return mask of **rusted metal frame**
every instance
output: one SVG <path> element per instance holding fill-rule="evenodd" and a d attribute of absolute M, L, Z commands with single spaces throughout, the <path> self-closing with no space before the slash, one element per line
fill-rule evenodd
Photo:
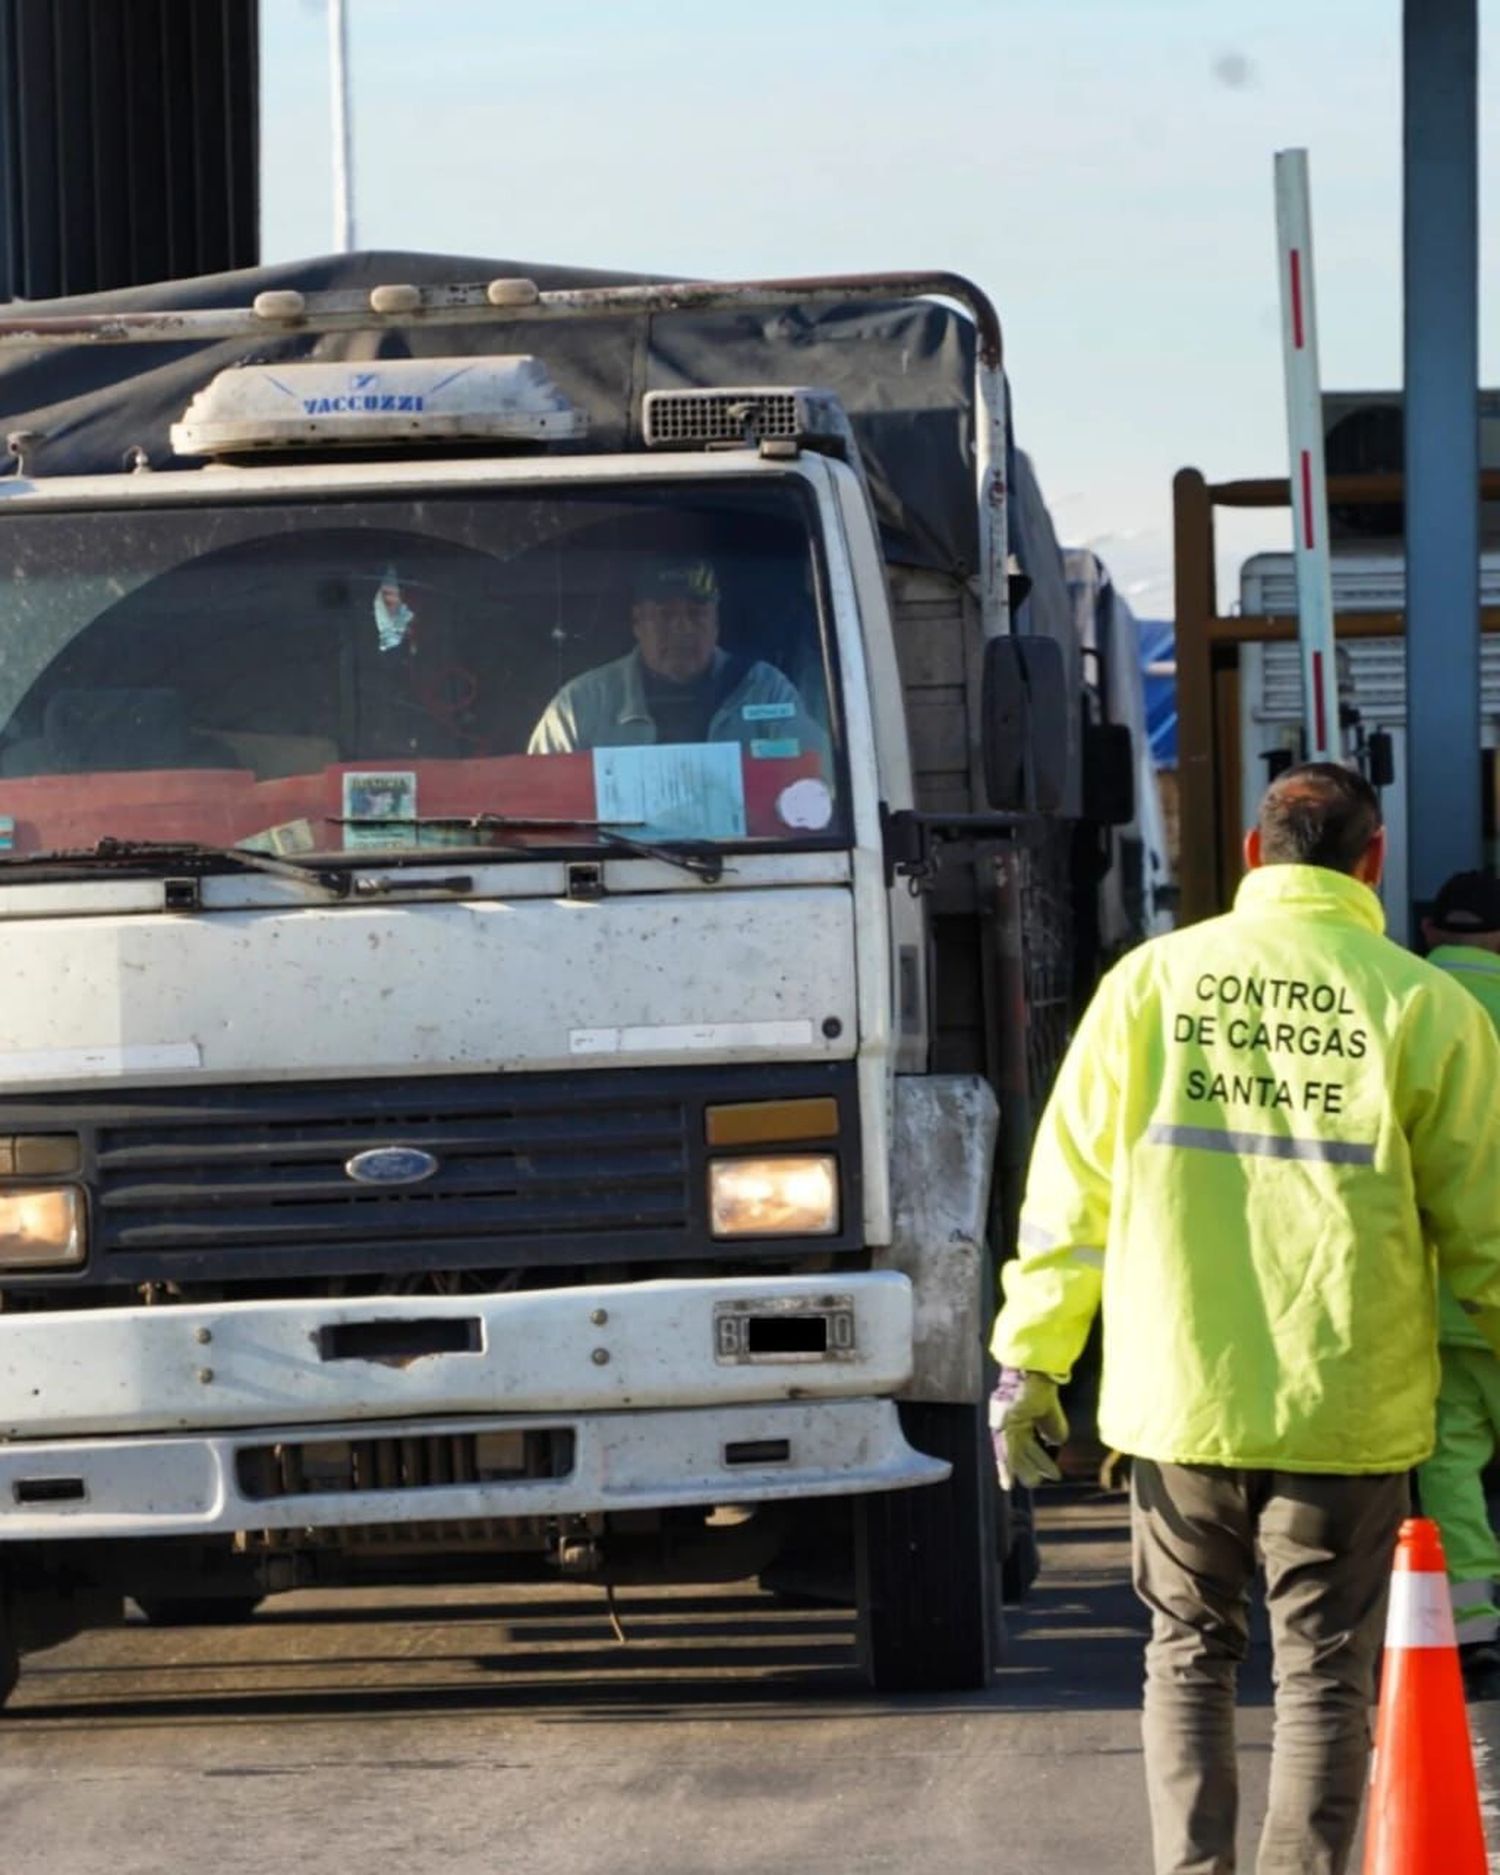
<path fill-rule="evenodd" d="M 1226 771 L 1215 714 L 1215 669 L 1237 670 L 1239 644 L 1295 640 L 1299 631 L 1295 617 L 1220 616 L 1215 597 L 1214 508 L 1265 509 L 1291 506 L 1292 489 L 1287 478 L 1253 478 L 1210 484 L 1198 470 L 1184 469 L 1174 479 L 1175 618 L 1179 752 L 1180 922 L 1191 922 L 1223 909 L 1233 868 L 1226 871 L 1225 815 L 1237 807 L 1238 775 Z M 1338 475 L 1328 478 L 1328 502 L 1397 506 L 1404 500 L 1404 477 L 1398 473 Z M 1336 615 L 1337 637 L 1355 639 L 1404 636 L 1404 612 L 1345 612 Z M 1500 501 L 1500 470 L 1484 470 L 1477 481 L 1481 501 Z M 1500 608 L 1486 607 L 1479 616 L 1483 632 L 1500 632 Z"/>
<path fill-rule="evenodd" d="M 1372 505 L 1400 505 L 1405 499 L 1404 475 L 1394 472 L 1336 475 L 1328 478 L 1328 500 L 1334 505 L 1357 502 Z M 1290 482 L 1283 478 L 1255 478 L 1208 484 L 1208 494 L 1214 506 L 1242 508 L 1271 508 L 1291 506 Z M 1485 501 L 1500 500 L 1500 470 L 1482 470 L 1478 479 L 1480 498 Z"/>
<path fill-rule="evenodd" d="M 1219 907 L 1230 903 L 1243 872 L 1243 841 L 1242 806 L 1239 779 L 1242 770 L 1243 748 L 1240 719 L 1241 662 L 1236 649 L 1232 656 L 1217 646 L 1211 654 L 1216 763 L 1220 784 L 1216 791 L 1216 831 L 1215 876 Z"/>
<path fill-rule="evenodd" d="M 1214 616 L 1205 623 L 1209 642 L 1215 645 L 1278 642 L 1295 639 L 1297 635 L 1297 619 L 1283 615 Z M 1338 638 L 1343 639 L 1365 639 L 1399 637 L 1405 633 L 1405 612 L 1360 612 L 1338 614 Z M 1500 633 L 1500 606 L 1481 609 L 1481 629 Z"/>
<path fill-rule="evenodd" d="M 979 357 L 975 370 L 975 468 L 979 557 L 978 580 L 981 632 L 984 639 L 1008 634 L 1011 628 L 1009 606 L 1007 476 L 1007 389 L 997 354 L 993 365 Z"/>
<path fill-rule="evenodd" d="M 342 290 L 306 295 L 303 310 L 289 316 L 266 316 L 248 307 L 129 313 L 45 315 L 0 320 L 0 347 L 29 349 L 54 345 L 183 342 L 427 325 L 514 323 L 538 317 L 626 317 L 639 314 L 782 307 L 935 296 L 955 301 L 971 314 L 978 332 L 980 364 L 997 370 L 1003 364 L 1001 327 L 994 305 L 979 287 L 958 274 L 943 271 L 731 281 L 698 281 L 548 290 L 500 304 L 490 302 L 487 283 L 419 287 L 416 303 L 386 314 L 372 311 L 367 290 Z"/>
<path fill-rule="evenodd" d="M 1185 882 L 1183 892 L 1184 918 L 1211 915 L 1227 903 L 1240 872 L 1240 849 L 1243 832 L 1239 783 L 1243 753 L 1241 744 L 1239 706 L 1241 670 L 1238 648 L 1244 644 L 1298 641 L 1298 621 L 1295 617 L 1248 615 L 1228 617 L 1214 616 L 1203 623 L 1209 650 L 1214 699 L 1213 744 L 1218 785 L 1216 803 L 1217 823 L 1211 876 L 1213 896 L 1205 901 L 1203 910 L 1187 911 Z M 1348 612 L 1337 615 L 1337 639 L 1386 639 L 1404 636 L 1406 620 L 1403 612 Z M 1500 606 L 1481 611 L 1481 630 L 1500 634 Z M 1184 837 L 1181 875 L 1187 879 L 1187 849 Z M 1181 705 L 1179 692 L 1179 735 L 1181 739 Z"/>

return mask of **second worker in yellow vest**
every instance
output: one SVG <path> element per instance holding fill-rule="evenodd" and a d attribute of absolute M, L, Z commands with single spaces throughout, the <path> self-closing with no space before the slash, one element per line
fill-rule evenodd
<path fill-rule="evenodd" d="M 1438 1295 L 1441 1369 L 1434 1451 L 1418 1472 L 1422 1510 L 1438 1522 L 1442 1537 L 1465 1686 L 1470 1699 L 1500 1697 L 1500 1608 L 1496 1601 L 1496 1583 L 1500 1576 L 1500 1548 L 1490 1521 L 1483 1477 L 1500 1441 L 1500 1358 L 1443 1284 Z M 1500 1033 L 1500 880 L 1472 871 L 1446 881 L 1423 928 L 1431 961 L 1476 999 Z"/>
<path fill-rule="evenodd" d="M 1412 1468 L 1431 1451 L 1438 1376 L 1435 1275 L 1439 1267 L 1474 1328 L 1500 1348 L 1500 1045 L 1481 1010 L 1450 978 L 1386 940 L 1376 890 L 1385 854 L 1378 799 L 1358 775 L 1316 764 L 1286 773 L 1269 790 L 1246 849 L 1250 869 L 1230 914 L 1140 946 L 1109 973 L 1079 1028 L 1040 1125 L 993 1347 L 1003 1371 L 993 1414 L 1002 1473 L 1024 1480 L 1044 1468 L 1033 1432 L 1057 1434 L 1056 1383 L 1068 1376 L 1102 1303 L 1101 1437 L 1132 1457 L 1136 1587 L 1152 1612 L 1144 1730 L 1158 1873 L 1233 1868 L 1235 1829 L 1234 1685 L 1248 1639 L 1246 1606 L 1261 1551 L 1277 1667 L 1277 1735 L 1261 1867 L 1335 1873 L 1345 1867 L 1356 1827 L 1367 1756 L 1367 1720 L 1391 1554 Z"/>

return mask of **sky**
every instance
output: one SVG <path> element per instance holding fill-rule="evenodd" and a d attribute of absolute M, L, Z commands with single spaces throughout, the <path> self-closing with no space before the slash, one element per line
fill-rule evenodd
<path fill-rule="evenodd" d="M 1215 478 L 1284 473 L 1286 460 L 1272 186 L 1273 152 L 1297 144 L 1310 150 L 1319 333 L 1325 387 L 1386 390 L 1401 382 L 1400 0 L 753 0 L 349 0 L 357 244 L 720 278 L 918 268 L 954 268 L 984 285 L 1001 310 L 1018 443 L 1033 457 L 1061 538 L 1094 545 L 1143 617 L 1171 611 L 1171 476 L 1191 463 Z M 269 262 L 326 252 L 334 242 L 325 0 L 262 0 L 263 257 Z M 1500 333 L 1485 332 L 1499 279 L 1496 47 L 1481 60 L 1481 380 L 1500 381 Z M 1220 529 L 1221 603 L 1230 599 L 1243 554 L 1290 543 L 1287 515 L 1232 515 Z M 1482 45 L 1500 30 L 1500 0 L 1479 0 Z"/>

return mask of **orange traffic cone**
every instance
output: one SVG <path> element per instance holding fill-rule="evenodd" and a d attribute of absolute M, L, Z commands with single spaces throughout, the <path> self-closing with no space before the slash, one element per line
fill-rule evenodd
<path fill-rule="evenodd" d="M 1443 1552 L 1437 1525 L 1419 1517 L 1402 1524 L 1394 1563 L 1366 1837 L 1365 1875 L 1486 1875 L 1488 1865 Z"/>

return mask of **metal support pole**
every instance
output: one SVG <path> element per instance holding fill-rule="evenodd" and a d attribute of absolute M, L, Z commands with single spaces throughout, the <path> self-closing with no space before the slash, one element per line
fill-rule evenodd
<path fill-rule="evenodd" d="M 1481 864 L 1479 636 L 1477 145 L 1477 0 L 1404 0 L 1404 181 L 1406 560 L 1409 877 L 1415 902 L 1429 901 L 1447 874 Z"/>
<path fill-rule="evenodd" d="M 347 13 L 346 0 L 327 0 L 330 70 L 330 93 L 333 158 L 333 219 L 334 251 L 350 253 L 354 246 L 354 214 Z"/>

